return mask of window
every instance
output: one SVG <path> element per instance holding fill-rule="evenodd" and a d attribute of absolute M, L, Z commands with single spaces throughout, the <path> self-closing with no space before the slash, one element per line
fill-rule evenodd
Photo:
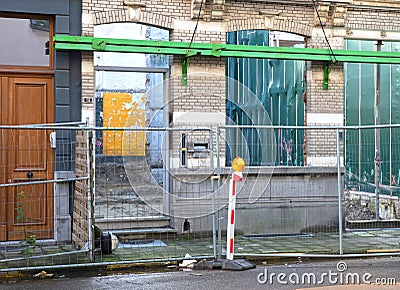
<path fill-rule="evenodd" d="M 226 100 L 226 114 L 230 123 L 240 125 L 269 125 L 304 126 L 304 103 L 302 99 L 305 88 L 304 76 L 305 72 L 305 61 L 271 59 L 228 58 L 226 69 L 227 81 Z M 292 166 L 304 166 L 303 148 L 304 134 L 303 130 L 276 129 L 273 134 L 266 133 L 266 129 L 250 129 L 246 128 L 238 132 L 227 132 L 227 163 L 237 155 L 245 157 L 247 154 L 251 166 L 265 165 Z M 261 30 L 247 30 L 227 33 L 227 43 L 240 45 L 271 46 L 304 47 L 304 37 L 284 32 Z"/>
<path fill-rule="evenodd" d="M 50 19 L 18 18 L 4 17 L 0 17 L 0 37 L 2 41 L 0 52 L 0 65 L 11 66 L 48 67 L 51 65 L 50 56 L 50 26 L 51 22 Z"/>

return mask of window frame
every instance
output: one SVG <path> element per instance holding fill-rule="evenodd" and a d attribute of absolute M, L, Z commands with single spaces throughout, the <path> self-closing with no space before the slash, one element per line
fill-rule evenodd
<path fill-rule="evenodd" d="M 45 66 L 20 65 L 10 65 L 0 64 L 0 73 L 3 72 L 11 73 L 9 72 L 22 73 L 28 72 L 33 73 L 53 73 L 54 67 L 54 51 L 53 46 L 54 24 L 54 17 L 47 15 L 25 14 L 0 13 L 0 18 L 28 19 L 31 20 L 49 20 L 49 31 L 48 29 L 49 35 L 49 64 Z M 42 48 L 45 49 L 45 46 Z"/>

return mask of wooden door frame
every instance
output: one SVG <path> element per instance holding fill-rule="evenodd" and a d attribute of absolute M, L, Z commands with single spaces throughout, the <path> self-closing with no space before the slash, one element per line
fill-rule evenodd
<path fill-rule="evenodd" d="M 55 118 L 54 113 L 55 94 L 54 73 L 54 50 L 52 49 L 53 45 L 54 25 L 54 16 L 22 13 L 15 13 L 1 12 L 0 17 L 10 18 L 49 20 L 49 64 L 45 66 L 4 65 L 0 64 L 0 104 L 1 108 L 7 108 L 0 110 L 0 125 L 14 125 L 9 117 L 11 104 L 8 95 L 9 89 L 9 77 L 24 77 L 47 78 L 51 79 L 51 88 L 49 89 L 51 102 L 48 106 L 48 116 L 45 118 L 53 123 Z M 10 215 L 6 210 L 0 210 L 0 241 L 6 240 L 8 230 L 6 229 L 7 222 L 11 222 L 6 218 Z M 0 204 L 3 204 L 5 209 L 7 200 L 6 193 L 10 191 L 8 187 L 0 187 Z M 8 163 L 8 158 L 10 158 L 6 152 L 6 150 L 1 150 L 0 155 L 0 161 L 3 166 Z M 6 173 L 0 174 L 0 184 L 7 184 L 11 174 L 13 173 L 8 172 Z M 55 158 L 54 153 L 51 149 L 52 159 L 52 165 L 51 173 L 54 177 L 54 162 Z M 2 142 L 10 142 L 5 136 L 4 132 L 1 131 L 0 140 Z M 53 203 L 51 210 L 53 217 L 54 217 L 54 205 Z M 54 200 L 54 192 L 53 190 L 52 195 Z M 54 235 L 54 225 L 52 230 Z M 52 222 L 54 223 L 54 218 Z"/>

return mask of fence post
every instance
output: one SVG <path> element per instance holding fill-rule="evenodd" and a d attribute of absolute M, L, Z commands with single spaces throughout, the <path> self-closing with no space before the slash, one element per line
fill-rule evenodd
<path fill-rule="evenodd" d="M 87 134 L 88 138 L 88 173 L 89 177 L 88 188 L 88 232 L 89 230 L 88 236 L 88 240 L 89 258 L 91 262 L 95 262 L 94 249 L 95 251 L 94 230 L 94 197 L 95 175 L 95 154 L 94 150 L 95 150 L 94 142 L 95 142 L 94 138 L 95 134 L 93 130 L 89 130 Z"/>
<path fill-rule="evenodd" d="M 217 201 L 217 213 L 218 211 L 217 218 L 218 238 L 218 259 L 221 259 L 222 248 L 221 239 L 222 241 L 221 224 L 221 217 L 220 198 L 220 191 L 219 193 L 220 187 L 220 183 L 221 175 L 220 177 L 221 172 L 220 155 L 220 146 L 219 139 L 220 129 L 219 125 L 217 125 L 216 130 L 216 151 L 217 151 L 216 155 L 217 167 L 216 171 L 218 179 L 217 180 L 217 188 L 218 192 Z"/>
<path fill-rule="evenodd" d="M 216 219 L 215 210 L 215 200 L 214 173 L 214 162 L 213 157 L 214 159 L 213 139 L 213 131 L 211 126 L 210 129 L 209 133 L 210 145 L 210 166 L 212 174 L 210 179 L 211 183 L 211 187 L 212 207 L 212 225 L 213 245 L 213 256 L 215 260 L 217 258 L 216 247 L 216 224 L 215 217 Z"/>
<path fill-rule="evenodd" d="M 381 87 L 380 83 L 381 79 L 381 66 L 378 62 L 377 67 L 376 87 L 375 110 L 375 125 L 377 126 L 375 129 L 375 157 L 374 161 L 375 165 L 375 206 L 375 210 L 376 220 L 380 220 L 380 186 L 381 168 L 381 164 L 382 158 L 381 160 L 380 139 L 380 127 L 379 129 L 380 121 L 380 98 L 381 92 L 380 94 Z M 382 40 L 377 40 L 377 52 L 381 52 Z"/>
<path fill-rule="evenodd" d="M 343 235 L 342 214 L 342 189 L 341 180 L 340 159 L 340 135 L 339 128 L 337 128 L 336 131 L 337 151 L 337 176 L 338 196 L 338 218 L 339 226 L 338 224 L 339 230 L 339 252 L 341 256 L 343 253 Z"/>

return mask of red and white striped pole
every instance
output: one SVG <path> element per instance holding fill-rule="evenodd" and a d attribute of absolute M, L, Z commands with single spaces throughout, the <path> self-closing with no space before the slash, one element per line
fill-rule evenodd
<path fill-rule="evenodd" d="M 227 235 L 227 243 L 226 260 L 233 260 L 234 252 L 234 234 L 235 216 L 236 194 L 236 182 L 241 181 L 243 176 L 241 171 L 244 169 L 244 161 L 241 157 L 237 157 L 232 161 L 232 166 L 234 170 L 230 181 L 229 194 L 228 214 Z"/>

